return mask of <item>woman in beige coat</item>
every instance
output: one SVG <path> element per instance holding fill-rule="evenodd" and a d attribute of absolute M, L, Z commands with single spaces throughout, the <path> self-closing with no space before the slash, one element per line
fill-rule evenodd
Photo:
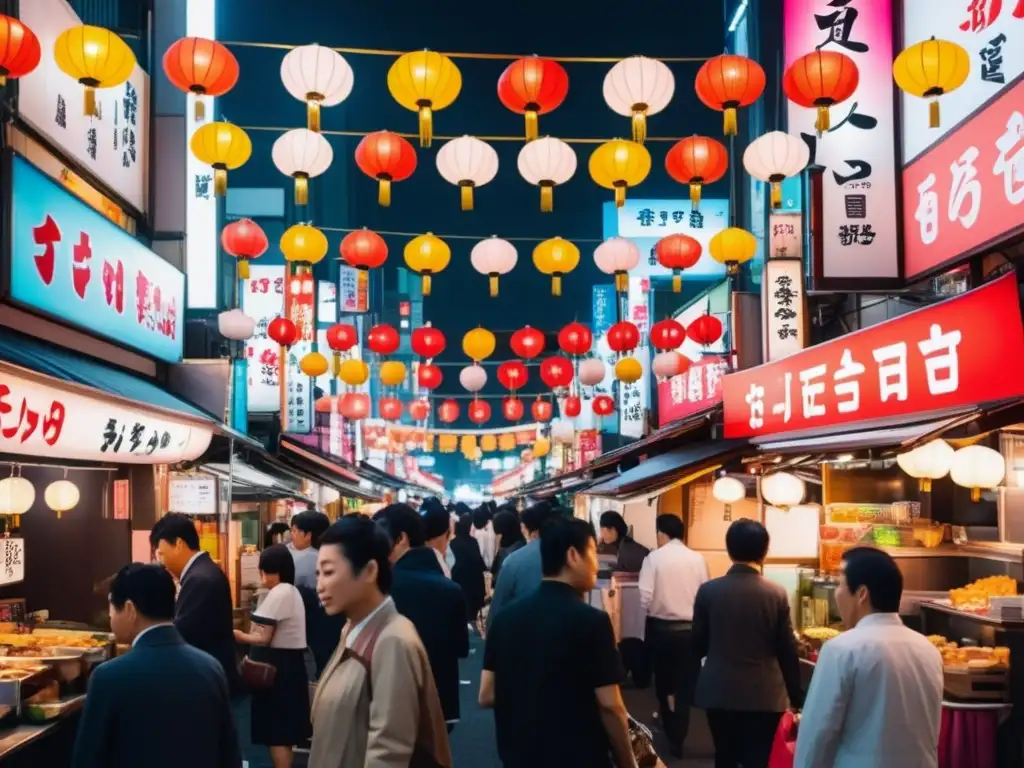
<path fill-rule="evenodd" d="M 348 618 L 339 645 L 320 678 L 312 708 L 313 735 L 309 768 L 451 768 L 452 762 L 445 723 L 426 653 L 414 626 L 397 612 L 388 593 L 391 584 L 390 539 L 374 521 L 353 514 L 334 523 L 322 537 L 318 558 L 317 592 L 329 616 L 344 613 Z"/>

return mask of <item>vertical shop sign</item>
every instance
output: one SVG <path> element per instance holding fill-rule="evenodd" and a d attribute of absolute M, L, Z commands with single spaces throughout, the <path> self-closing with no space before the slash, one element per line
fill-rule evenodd
<path fill-rule="evenodd" d="M 310 273 L 286 277 L 285 314 L 294 323 L 298 333 L 298 341 L 289 348 L 284 373 L 286 378 L 284 392 L 286 403 L 282 403 L 282 431 L 306 435 L 312 430 L 314 409 L 313 384 L 312 379 L 300 370 L 300 360 L 312 350 L 315 337 L 315 281 Z"/>
<path fill-rule="evenodd" d="M 642 437 L 649 403 L 650 375 L 650 349 L 649 345 L 650 313 L 649 300 L 650 278 L 630 277 L 627 302 L 627 319 L 637 327 L 640 337 L 640 343 L 632 355 L 641 363 L 643 373 L 638 381 L 628 384 L 619 382 L 619 394 L 620 434 L 627 437 Z"/>
<path fill-rule="evenodd" d="M 616 361 L 616 354 L 608 345 L 608 330 L 617 320 L 616 302 L 618 301 L 613 284 L 593 285 L 592 292 L 592 329 L 595 355 L 605 363 L 605 376 L 602 382 L 594 387 L 589 399 L 591 404 L 593 396 L 600 394 L 613 395 L 614 381 L 613 369 Z M 613 433 L 617 432 L 617 418 L 613 416 L 601 420 L 602 431 Z M 587 408 L 591 405 L 583 404 Z"/>
<path fill-rule="evenodd" d="M 801 213 L 772 213 L 769 218 L 770 244 L 768 258 L 803 258 L 803 235 L 802 231 L 803 221 Z"/>
<path fill-rule="evenodd" d="M 131 516 L 130 499 L 130 480 L 126 479 L 113 480 L 113 520 L 129 520 Z"/>
<path fill-rule="evenodd" d="M 25 581 L 25 543 L 23 538 L 0 538 L 0 587 Z"/>
<path fill-rule="evenodd" d="M 658 384 L 658 404 L 659 428 L 713 407 L 722 402 L 722 377 L 729 371 L 729 364 L 725 358 L 717 356 L 709 356 L 691 364 L 685 373 L 675 376 Z"/>
<path fill-rule="evenodd" d="M 243 283 L 242 310 L 255 321 L 255 333 L 245 344 L 245 355 L 248 362 L 248 411 L 254 413 L 272 413 L 280 410 L 280 386 L 279 382 L 280 362 L 280 347 L 267 336 L 268 325 L 274 319 L 284 314 L 285 268 L 281 266 L 251 265 L 250 278 Z"/>
<path fill-rule="evenodd" d="M 805 348 L 805 302 L 802 261 L 798 258 L 773 258 L 766 261 L 762 287 L 764 314 L 764 359 L 768 362 L 780 359 Z"/>
<path fill-rule="evenodd" d="M 367 270 L 362 270 L 351 267 L 341 266 L 339 269 L 338 310 L 343 313 L 366 313 L 369 308 L 369 274 Z"/>
<path fill-rule="evenodd" d="M 595 429 L 588 429 L 577 432 L 577 450 L 579 458 L 579 466 L 585 466 L 598 457 L 601 453 L 601 435 L 599 430 Z"/>
<path fill-rule="evenodd" d="M 860 74 L 859 85 L 852 98 L 832 108 L 831 128 L 820 138 L 815 128 L 816 111 L 788 102 L 788 132 L 800 135 L 811 147 L 811 162 L 823 167 L 823 273 L 819 278 L 898 278 L 894 100 L 891 68 L 893 55 L 892 0 L 784 0 L 785 62 L 787 67 L 797 59 L 816 50 L 838 51 L 854 59 Z"/>

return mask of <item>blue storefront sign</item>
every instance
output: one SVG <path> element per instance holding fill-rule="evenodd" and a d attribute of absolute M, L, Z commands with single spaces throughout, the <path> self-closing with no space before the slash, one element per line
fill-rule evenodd
<path fill-rule="evenodd" d="M 248 361 L 243 358 L 232 360 L 231 377 L 230 427 L 240 432 L 247 433 L 248 429 Z"/>
<path fill-rule="evenodd" d="M 17 155 L 12 160 L 13 197 L 10 239 L 10 295 L 14 302 L 165 362 L 180 362 L 183 348 L 185 275 Z"/>

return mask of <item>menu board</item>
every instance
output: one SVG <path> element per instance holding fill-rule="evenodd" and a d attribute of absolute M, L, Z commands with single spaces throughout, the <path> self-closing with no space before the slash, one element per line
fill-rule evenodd
<path fill-rule="evenodd" d="M 12 584 L 23 581 L 25 577 L 25 543 L 23 538 L 2 538 L 0 542 L 0 586 Z"/>
<path fill-rule="evenodd" d="M 218 496 L 216 478 L 208 476 L 179 476 L 170 478 L 169 485 L 169 498 L 168 511 L 192 515 L 215 515 L 217 511 Z"/>
<path fill-rule="evenodd" d="M 819 558 L 820 505 L 808 504 L 791 507 L 787 511 L 765 504 L 765 518 L 764 523 L 770 535 L 769 558 L 798 560 Z"/>
<path fill-rule="evenodd" d="M 732 522 L 742 518 L 760 520 L 756 499 L 747 498 L 730 505 L 730 519 L 726 520 L 726 509 L 723 503 L 715 499 L 711 492 L 712 480 L 699 480 L 689 484 L 689 529 L 685 540 L 689 547 L 696 550 L 725 550 L 725 534 Z"/>

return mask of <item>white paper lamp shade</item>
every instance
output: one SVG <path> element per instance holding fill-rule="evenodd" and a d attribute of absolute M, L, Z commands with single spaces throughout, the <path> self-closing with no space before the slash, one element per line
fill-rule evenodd
<path fill-rule="evenodd" d="M 308 205 L 308 180 L 322 174 L 330 167 L 333 160 L 333 150 L 327 139 L 320 133 L 301 128 L 291 130 L 280 136 L 275 142 L 272 148 L 272 158 L 275 165 L 281 173 L 294 178 L 294 193 L 296 205 Z"/>
<path fill-rule="evenodd" d="M 509 273 L 517 263 L 518 257 L 516 249 L 509 241 L 493 236 L 476 244 L 471 251 L 471 263 L 475 270 L 489 277 L 489 289 L 491 297 L 498 296 L 498 278 L 502 275 Z"/>
<path fill-rule="evenodd" d="M 316 44 L 295 47 L 284 57 L 281 67 L 281 78 L 286 89 L 293 97 L 307 103 L 307 127 L 314 131 L 320 131 L 320 108 L 334 106 L 345 100 L 351 93 L 354 82 L 354 74 L 348 62 L 336 51 Z"/>
<path fill-rule="evenodd" d="M 921 491 L 931 491 L 931 481 L 942 478 L 949 473 L 955 451 L 945 440 L 936 439 L 905 453 L 897 455 L 897 463 L 906 474 L 919 480 Z"/>
<path fill-rule="evenodd" d="M 486 384 L 488 376 L 485 370 L 482 366 L 474 364 L 464 367 L 460 372 L 459 377 L 460 383 L 469 393 L 475 393 L 481 390 Z"/>
<path fill-rule="evenodd" d="M 599 358 L 586 358 L 580 362 L 579 366 L 578 375 L 579 382 L 584 386 L 595 386 L 604 381 L 606 374 L 606 367 L 604 362 Z"/>
<path fill-rule="evenodd" d="M 640 256 L 639 249 L 631 240 L 621 237 L 610 237 L 595 248 L 594 259 L 596 266 L 604 273 L 615 276 L 617 292 L 623 293 L 628 290 L 628 272 L 639 264 Z"/>
<path fill-rule="evenodd" d="M 683 369 L 683 358 L 682 354 L 674 350 L 657 353 L 652 362 L 652 370 L 659 380 L 665 380 L 680 374 Z"/>
<path fill-rule="evenodd" d="M 561 444 L 572 444 L 575 436 L 575 429 L 572 421 L 565 419 L 559 419 L 552 422 L 551 429 L 551 439 L 554 443 Z"/>
<path fill-rule="evenodd" d="M 776 208 L 781 207 L 781 182 L 785 179 L 799 174 L 808 164 L 810 157 L 809 146 L 802 139 L 780 131 L 771 131 L 759 137 L 749 144 L 743 155 L 744 167 L 750 175 L 760 180 L 771 184 L 771 207 Z"/>
<path fill-rule="evenodd" d="M 737 503 L 746 497 L 746 488 L 742 481 L 734 477 L 728 476 L 724 476 L 716 479 L 712 487 L 712 494 L 715 499 L 724 504 L 733 504 Z"/>
<path fill-rule="evenodd" d="M 763 498 L 769 505 L 783 509 L 799 505 L 803 500 L 805 493 L 805 485 L 803 480 L 792 474 L 784 472 L 778 472 L 771 474 L 761 477 L 761 493 Z"/>
<path fill-rule="evenodd" d="M 632 56 L 616 63 L 605 76 L 603 87 L 603 96 L 609 107 L 618 114 L 632 117 L 632 140 L 642 143 L 646 137 L 646 117 L 662 111 L 670 102 L 674 92 L 674 77 L 667 65 L 658 60 L 642 56 Z"/>
<path fill-rule="evenodd" d="M 44 499 L 48 507 L 56 512 L 59 520 L 63 513 L 72 509 L 77 506 L 80 500 L 80 492 L 75 484 L 67 480 L 58 480 L 48 485 L 44 493 Z"/>
<path fill-rule="evenodd" d="M 559 139 L 551 137 L 544 137 L 526 143 L 519 152 L 517 164 L 521 176 L 529 183 L 539 186 L 541 191 L 541 212 L 549 212 L 553 211 L 553 187 L 566 182 L 575 174 L 578 162 L 575 152 L 569 144 Z"/>
<path fill-rule="evenodd" d="M 32 483 L 23 477 L 11 477 L 0 480 L 0 515 L 21 515 L 29 511 L 35 502 L 36 492 Z"/>
<path fill-rule="evenodd" d="M 460 187 L 461 203 L 461 210 L 473 210 L 473 190 L 490 182 L 497 174 L 499 162 L 497 152 L 487 143 L 477 138 L 466 135 L 449 141 L 438 150 L 436 162 L 439 173 L 448 182 Z"/>
<path fill-rule="evenodd" d="M 253 337 L 255 330 L 255 321 L 238 308 L 222 312 L 218 317 L 218 328 L 220 333 L 227 338 L 236 341 L 243 341 Z"/>
<path fill-rule="evenodd" d="M 1006 469 L 1006 463 L 1001 453 L 985 446 L 971 445 L 959 449 L 954 452 L 950 467 L 950 475 L 953 482 L 972 491 L 972 499 L 976 501 L 980 499 L 981 489 L 991 489 L 1000 485 L 1004 478 Z"/>

